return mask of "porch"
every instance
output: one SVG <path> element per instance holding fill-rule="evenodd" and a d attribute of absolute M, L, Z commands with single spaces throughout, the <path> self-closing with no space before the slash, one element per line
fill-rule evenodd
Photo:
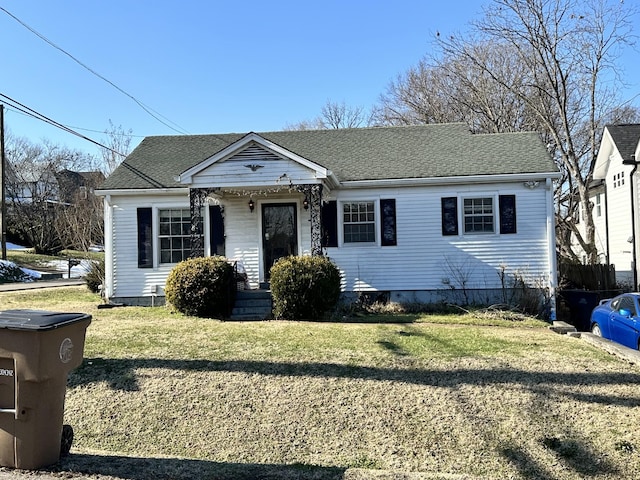
<path fill-rule="evenodd" d="M 293 255 L 322 255 L 321 234 L 322 184 L 304 184 L 267 189 L 190 188 L 190 257 L 221 255 L 241 266 L 246 277 L 248 289 L 260 290 L 263 283 L 268 282 L 270 268 L 280 258 Z"/>

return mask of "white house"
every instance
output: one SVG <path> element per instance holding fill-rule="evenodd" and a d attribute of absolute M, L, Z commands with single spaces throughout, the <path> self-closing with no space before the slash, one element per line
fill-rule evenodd
<path fill-rule="evenodd" d="M 467 301 L 490 302 L 510 287 L 509 278 L 522 278 L 531 286 L 540 287 L 553 295 L 556 279 L 554 217 L 552 181 L 560 174 L 536 133 L 472 134 L 464 124 L 234 134 L 146 137 L 105 182 L 98 193 L 104 196 L 106 271 L 105 293 L 110 301 L 139 305 L 163 298 L 166 277 L 176 263 L 192 255 L 223 255 L 242 264 L 252 288 L 257 289 L 268 281 L 272 262 L 285 255 L 328 255 L 340 268 L 344 293 L 385 292 L 391 300 L 429 302 L 464 295 Z"/>
<path fill-rule="evenodd" d="M 596 246 L 601 263 L 611 264 L 615 266 L 617 283 L 637 289 L 638 281 L 638 267 L 637 269 L 639 220 L 638 213 L 638 165 L 636 161 L 640 154 L 640 124 L 606 125 L 596 161 L 590 192 L 590 197 L 593 207 Z"/>

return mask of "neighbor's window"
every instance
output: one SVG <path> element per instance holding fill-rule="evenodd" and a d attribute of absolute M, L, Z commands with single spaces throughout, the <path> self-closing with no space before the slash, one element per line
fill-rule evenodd
<path fill-rule="evenodd" d="M 365 201 L 363 202 L 353 202 L 343 203 L 343 217 L 344 243 L 371 243 L 375 242 L 375 209 L 373 201 Z"/>
<path fill-rule="evenodd" d="M 159 223 L 160 263 L 177 263 L 188 258 L 191 252 L 191 222 L 190 211 L 187 207 L 186 209 L 163 209 L 159 210 Z"/>
<path fill-rule="evenodd" d="M 463 199 L 463 207 L 464 233 L 492 233 L 495 231 L 494 224 L 494 199 L 491 197 L 484 197 L 482 198 L 467 198 Z"/>
<path fill-rule="evenodd" d="M 596 207 L 596 215 L 597 217 L 601 217 L 602 213 L 601 196 L 601 194 L 597 194 L 596 197 L 595 205 Z"/>

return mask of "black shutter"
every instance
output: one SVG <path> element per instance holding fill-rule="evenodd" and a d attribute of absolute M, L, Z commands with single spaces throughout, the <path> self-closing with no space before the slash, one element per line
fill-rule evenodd
<path fill-rule="evenodd" d="M 516 200 L 515 195 L 500 195 L 499 198 L 500 228 L 500 234 L 516 234 Z"/>
<path fill-rule="evenodd" d="M 322 205 L 321 216 L 321 233 L 322 237 L 321 241 L 323 247 L 338 247 L 338 226 L 337 201 L 328 201 Z"/>
<path fill-rule="evenodd" d="M 442 236 L 453 236 L 458 235 L 458 226 L 457 197 L 445 197 L 441 198 L 442 222 Z"/>
<path fill-rule="evenodd" d="M 381 246 L 397 246 L 396 225 L 396 204 L 395 199 L 380 199 L 381 221 Z"/>
<path fill-rule="evenodd" d="M 224 221 L 223 219 L 221 206 L 217 205 L 209 205 L 210 239 L 210 247 L 211 255 L 216 255 L 225 256 L 225 251 Z"/>
<path fill-rule="evenodd" d="M 152 226 L 152 208 L 137 208 L 138 250 L 138 268 L 153 268 L 153 249 Z"/>

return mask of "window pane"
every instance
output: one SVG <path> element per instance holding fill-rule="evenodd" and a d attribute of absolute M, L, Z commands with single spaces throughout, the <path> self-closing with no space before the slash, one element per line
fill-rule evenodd
<path fill-rule="evenodd" d="M 483 197 L 481 198 L 467 198 L 463 200 L 463 207 L 464 225 L 465 233 L 492 233 L 495 231 L 494 226 L 493 201 L 493 197 Z"/>
<path fill-rule="evenodd" d="M 352 202 L 343 204 L 344 238 L 344 243 L 371 243 L 375 242 L 375 215 L 374 202 Z"/>
<path fill-rule="evenodd" d="M 189 257 L 191 253 L 191 217 L 190 209 L 168 209 L 159 211 L 160 227 L 159 225 L 160 249 L 160 263 L 177 263 Z M 199 225 L 202 226 L 202 216 L 199 220 Z M 202 228 L 199 228 L 197 233 L 201 235 Z"/>

